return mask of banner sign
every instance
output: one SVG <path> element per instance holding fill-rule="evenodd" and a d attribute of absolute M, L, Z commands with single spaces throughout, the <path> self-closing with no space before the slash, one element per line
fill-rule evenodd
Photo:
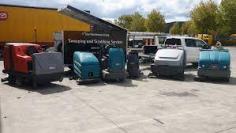
<path fill-rule="evenodd" d="M 64 58 L 65 64 L 70 64 L 72 63 L 73 55 L 74 52 L 77 51 L 91 52 L 92 53 L 99 59 L 102 57 L 104 49 L 106 46 L 111 45 L 118 47 L 124 48 L 125 51 L 126 47 L 126 32 L 114 31 L 113 31 L 110 33 L 96 33 L 92 32 L 74 31 L 65 31 L 63 32 L 64 48 Z"/>

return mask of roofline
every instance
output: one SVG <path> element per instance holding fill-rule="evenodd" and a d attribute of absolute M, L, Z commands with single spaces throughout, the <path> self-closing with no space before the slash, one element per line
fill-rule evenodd
<path fill-rule="evenodd" d="M 0 2 L 0 6 L 14 7 L 24 8 L 28 8 L 39 9 L 52 10 L 59 10 L 57 8 L 43 7 L 30 6 L 24 5 L 20 5 L 6 4 L 1 4 Z"/>
<path fill-rule="evenodd" d="M 196 37 L 182 36 L 167 36 L 167 39 L 171 38 L 178 39 L 190 39 L 201 40 L 205 42 L 204 40 Z"/>
<path fill-rule="evenodd" d="M 179 35 L 181 36 L 179 36 L 175 35 L 171 35 L 167 37 L 170 38 L 195 38 L 197 37 L 184 36 Z"/>
<path fill-rule="evenodd" d="M 128 32 L 128 35 L 135 36 L 160 36 L 158 35 L 162 36 L 166 36 L 170 34 L 169 33 L 157 32 L 136 32 L 130 31 L 132 32 Z"/>
<path fill-rule="evenodd" d="M 109 22 L 102 19 L 93 15 L 91 15 L 91 14 L 81 10 L 69 5 L 67 5 L 67 8 L 74 10 L 84 15 L 86 15 L 95 19 L 96 19 L 96 20 L 101 22 L 115 27 L 119 29 L 127 31 L 128 30 L 119 26 Z"/>

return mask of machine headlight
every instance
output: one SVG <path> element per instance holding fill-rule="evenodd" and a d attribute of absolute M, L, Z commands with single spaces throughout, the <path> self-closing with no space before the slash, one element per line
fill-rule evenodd
<path fill-rule="evenodd" d="M 202 68 L 206 67 L 204 66 L 206 65 L 202 65 Z"/>
<path fill-rule="evenodd" d="M 223 66 L 224 69 L 228 68 L 226 67 L 228 66 Z"/>

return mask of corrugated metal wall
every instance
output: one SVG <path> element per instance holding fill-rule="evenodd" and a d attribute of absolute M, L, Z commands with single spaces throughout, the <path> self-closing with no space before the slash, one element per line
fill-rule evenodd
<path fill-rule="evenodd" d="M 0 23 L 0 42 L 35 42 L 36 39 L 38 43 L 39 42 L 53 42 L 53 33 L 56 32 L 64 30 L 81 31 L 90 31 L 90 25 L 81 21 L 79 21 L 70 17 L 61 14 L 55 10 L 51 9 L 29 8 L 20 7 L 2 6 L 0 4 L 0 11 L 6 12 L 8 16 L 9 17 L 5 20 L 1 20 Z"/>

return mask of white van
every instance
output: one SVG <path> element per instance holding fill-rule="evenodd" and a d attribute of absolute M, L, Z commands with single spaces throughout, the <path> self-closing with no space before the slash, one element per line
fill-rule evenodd
<path fill-rule="evenodd" d="M 208 49 L 209 45 L 207 43 L 200 39 L 191 37 L 177 36 L 170 36 L 168 37 L 167 37 L 165 41 L 164 46 L 171 46 L 175 45 L 178 46 L 182 46 L 186 52 L 186 63 L 192 63 L 193 65 L 197 65 L 199 58 L 200 49 L 204 47 L 207 47 Z"/>

